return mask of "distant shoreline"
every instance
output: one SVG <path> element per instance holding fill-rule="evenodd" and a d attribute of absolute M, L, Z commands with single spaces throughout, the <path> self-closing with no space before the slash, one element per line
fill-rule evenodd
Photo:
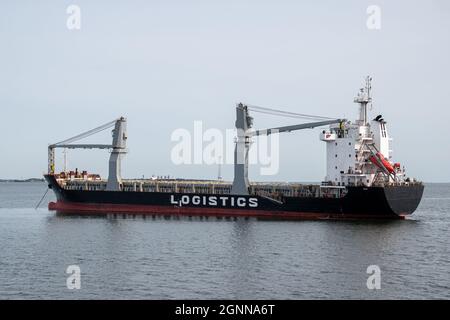
<path fill-rule="evenodd" d="M 0 179 L 0 183 L 10 183 L 15 182 L 13 183 L 22 182 L 45 182 L 45 179 L 43 178 L 30 178 L 26 179 Z M 424 182 L 422 183 L 429 184 L 450 184 L 450 182 Z M 299 182 L 297 183 L 310 184 L 320 184 L 317 182 Z M 138 179 L 140 178 L 135 178 Z"/>
<path fill-rule="evenodd" d="M 0 183 L 3 182 L 42 182 L 46 181 L 42 178 L 29 178 L 27 179 L 0 179 Z"/>

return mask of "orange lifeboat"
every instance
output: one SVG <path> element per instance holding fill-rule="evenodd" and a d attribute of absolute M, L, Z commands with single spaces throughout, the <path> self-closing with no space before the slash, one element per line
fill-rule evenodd
<path fill-rule="evenodd" d="M 395 171 L 393 167 L 389 161 L 384 157 L 384 155 L 379 152 L 377 152 L 376 156 L 374 155 L 372 155 L 369 159 L 372 163 L 381 168 L 384 167 L 389 173 L 394 173 Z"/>

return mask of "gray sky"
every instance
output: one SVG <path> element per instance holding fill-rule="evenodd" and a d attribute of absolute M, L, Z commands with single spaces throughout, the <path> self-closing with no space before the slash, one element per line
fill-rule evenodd
<path fill-rule="evenodd" d="M 450 181 L 450 150 L 449 146 L 450 4 L 447 0 L 421 1 L 179 1 L 95 1 L 91 0 L 53 1 L 0 1 L 0 98 L 2 138 L 0 142 L 0 178 L 38 177 L 47 169 L 47 145 L 100 125 L 122 115 L 128 117 L 129 151 L 123 165 L 124 176 L 131 177 L 156 174 L 183 177 L 216 178 L 217 166 L 176 166 L 170 162 L 170 135 L 175 128 L 193 129 L 193 120 L 203 120 L 205 128 L 233 128 L 236 102 L 242 101 L 257 105 L 283 108 L 290 111 L 355 119 L 358 106 L 352 102 L 367 73 L 373 76 L 374 115 L 382 113 L 393 137 L 394 160 L 405 164 L 410 175 L 429 182 Z M 318 139 L 319 130 L 286 134 L 281 137 L 280 172 L 275 177 L 259 177 L 257 168 L 251 168 L 251 180 L 320 181 L 325 175 L 325 144 Z M 70 151 L 69 166 L 106 174 L 108 154 L 104 151 Z M 373 3 L 381 7 L 381 30 L 368 30 L 366 8 Z M 81 7 L 81 30 L 68 30 L 66 9 L 71 3 Z M 255 127 L 297 123 L 288 119 L 283 120 L 255 115 Z M 232 166 L 222 169 L 225 179 L 232 179 Z M 100 135 L 96 142 L 109 143 L 108 135 Z"/>

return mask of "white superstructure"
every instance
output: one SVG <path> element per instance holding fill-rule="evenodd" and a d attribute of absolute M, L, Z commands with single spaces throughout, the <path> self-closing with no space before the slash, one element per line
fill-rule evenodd
<path fill-rule="evenodd" d="M 371 104 L 371 78 L 367 76 L 365 87 L 361 89 L 354 101 L 359 104 L 359 118 L 354 122 L 349 121 L 338 124 L 330 125 L 330 128 L 321 132 L 320 139 L 327 143 L 327 171 L 325 183 L 329 185 L 344 186 L 360 185 L 371 186 L 375 184 L 384 184 L 401 182 L 404 178 L 404 170 L 400 169 L 400 164 L 391 162 L 392 158 L 392 154 L 390 146 L 391 139 L 386 128 L 386 123 L 381 115 L 370 121 L 368 113 L 368 105 Z"/>

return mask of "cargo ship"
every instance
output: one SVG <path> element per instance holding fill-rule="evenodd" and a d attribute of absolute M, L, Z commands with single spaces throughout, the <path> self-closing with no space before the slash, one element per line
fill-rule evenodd
<path fill-rule="evenodd" d="M 126 119 L 122 117 L 104 125 L 48 147 L 48 173 L 43 175 L 56 196 L 56 202 L 50 202 L 48 208 L 63 214 L 102 215 L 184 216 L 206 218 L 211 217 L 231 219 L 252 218 L 276 220 L 357 219 L 401 219 L 413 213 L 420 203 L 424 189 L 423 183 L 407 176 L 403 165 L 392 161 L 391 139 L 388 134 L 387 123 L 380 114 L 370 121 L 368 107 L 372 107 L 371 88 L 371 78 L 367 77 L 364 86 L 353 101 L 359 105 L 359 116 L 355 121 L 313 116 L 238 103 L 236 107 L 236 133 L 234 156 L 234 180 L 229 182 L 221 180 L 173 179 L 166 177 L 154 177 L 150 179 L 121 179 L 121 160 L 127 152 L 126 144 L 127 138 Z M 248 176 L 249 149 L 254 139 L 260 136 L 321 127 L 321 131 L 318 138 L 326 144 L 327 163 L 325 180 L 319 184 L 250 182 Z M 90 148 L 110 150 L 108 178 L 104 180 L 98 175 L 79 170 L 55 172 L 55 148 Z M 313 122 L 261 130 L 253 130 L 253 119 L 249 112 L 257 112 L 317 120 Z M 112 127 L 113 144 L 73 144 L 79 140 Z"/>

